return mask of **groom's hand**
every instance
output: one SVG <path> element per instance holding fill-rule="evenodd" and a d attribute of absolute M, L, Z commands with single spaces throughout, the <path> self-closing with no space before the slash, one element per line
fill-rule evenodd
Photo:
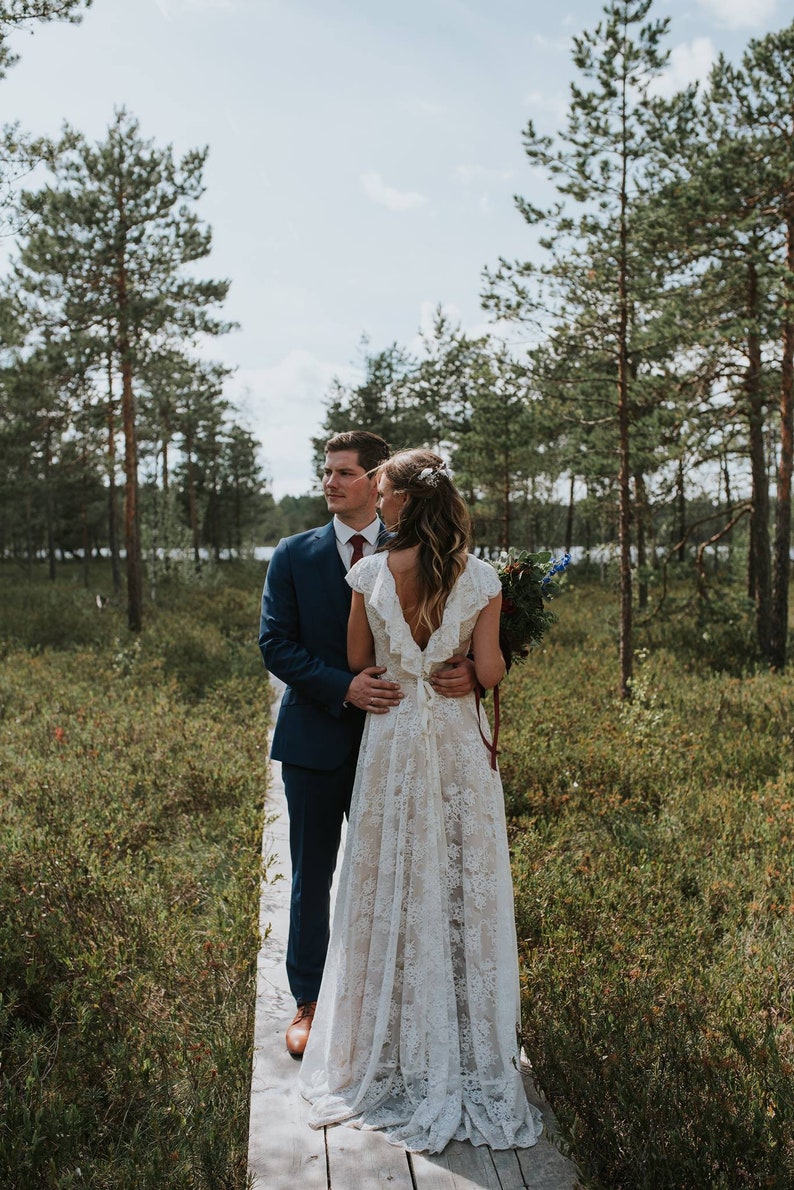
<path fill-rule="evenodd" d="M 438 671 L 430 678 L 431 684 L 438 694 L 450 698 L 458 698 L 468 696 L 477 686 L 474 664 L 470 658 L 460 655 L 456 655 L 445 661 L 443 670 Z"/>
<path fill-rule="evenodd" d="M 360 672 L 352 681 L 346 695 L 345 702 L 353 705 L 369 713 L 383 714 L 388 712 L 393 706 L 397 706 L 404 696 L 398 683 L 382 679 L 378 676 L 385 672 L 385 667 L 368 667 Z"/>

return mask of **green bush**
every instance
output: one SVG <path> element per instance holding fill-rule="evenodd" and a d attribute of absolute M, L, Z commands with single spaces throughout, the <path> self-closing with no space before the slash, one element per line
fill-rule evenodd
<path fill-rule="evenodd" d="M 693 665 L 669 635 L 664 649 L 643 648 L 638 655 L 631 704 L 620 706 L 616 694 L 618 669 L 608 597 L 591 588 L 572 590 L 559 604 L 560 623 L 549 633 L 546 647 L 505 683 L 501 764 L 509 811 L 523 986 L 525 1043 L 538 1079 L 557 1110 L 565 1136 L 588 1186 L 612 1190 L 691 1190 L 794 1185 L 794 971 L 792 828 L 794 796 L 793 682 L 789 676 L 758 673 L 744 680 Z"/>
<path fill-rule="evenodd" d="M 64 650 L 108 643 L 124 624 L 121 610 L 114 604 L 99 610 L 96 603 L 96 594 L 70 581 L 48 584 L 27 582 L 16 569 L 10 571 L 7 566 L 0 568 L 0 640 L 5 649 L 12 645 L 34 651 L 49 649 Z"/>
<path fill-rule="evenodd" d="M 2 768 L 0 772 L 0 953 L 0 1184 L 14 1190 L 201 1188 L 239 1190 L 246 1185 L 248 1100 L 251 1064 L 268 706 L 267 684 L 256 654 L 254 618 L 242 640 L 240 600 L 227 592 L 186 592 L 182 611 L 153 611 L 139 640 L 99 613 L 107 642 L 76 648 L 77 633 L 60 647 L 24 649 L 8 641 L 0 669 Z M 34 590 L 27 603 L 40 609 L 52 595 Z M 82 608 L 75 619 L 98 622 Z M 18 642 L 29 626 L 11 634 Z"/>

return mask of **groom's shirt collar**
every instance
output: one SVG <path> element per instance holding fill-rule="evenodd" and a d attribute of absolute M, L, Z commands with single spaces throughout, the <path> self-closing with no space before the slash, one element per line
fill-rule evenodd
<path fill-rule="evenodd" d="M 350 538 L 357 533 L 361 533 L 367 543 L 364 547 L 364 555 L 366 556 L 373 553 L 377 547 L 379 538 L 383 528 L 382 523 L 377 516 L 368 526 L 360 530 L 356 530 L 345 524 L 335 515 L 333 519 L 334 530 L 338 552 L 346 570 L 350 567 L 352 552 L 352 547 L 349 543 Z"/>

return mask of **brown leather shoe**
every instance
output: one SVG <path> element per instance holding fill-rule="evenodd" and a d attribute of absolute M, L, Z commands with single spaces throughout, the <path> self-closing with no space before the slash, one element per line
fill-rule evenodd
<path fill-rule="evenodd" d="M 294 1058 L 303 1056 L 311 1029 L 316 1008 L 316 1000 L 299 1005 L 297 1012 L 291 1024 L 286 1031 L 286 1043 L 288 1051 Z"/>

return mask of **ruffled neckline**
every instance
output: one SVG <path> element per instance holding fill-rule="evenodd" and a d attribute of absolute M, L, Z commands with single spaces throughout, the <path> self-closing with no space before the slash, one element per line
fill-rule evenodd
<path fill-rule="evenodd" d="M 388 634 L 390 654 L 400 657 L 400 663 L 406 671 L 418 676 L 427 672 L 432 665 L 442 663 L 457 652 L 460 644 L 459 636 L 462 621 L 480 610 L 469 574 L 469 567 L 460 575 L 448 597 L 440 623 L 430 636 L 423 650 L 413 637 L 399 601 L 394 577 L 388 565 L 388 554 L 376 555 L 381 561 L 380 570 L 375 580 L 369 602 L 382 618 Z"/>

